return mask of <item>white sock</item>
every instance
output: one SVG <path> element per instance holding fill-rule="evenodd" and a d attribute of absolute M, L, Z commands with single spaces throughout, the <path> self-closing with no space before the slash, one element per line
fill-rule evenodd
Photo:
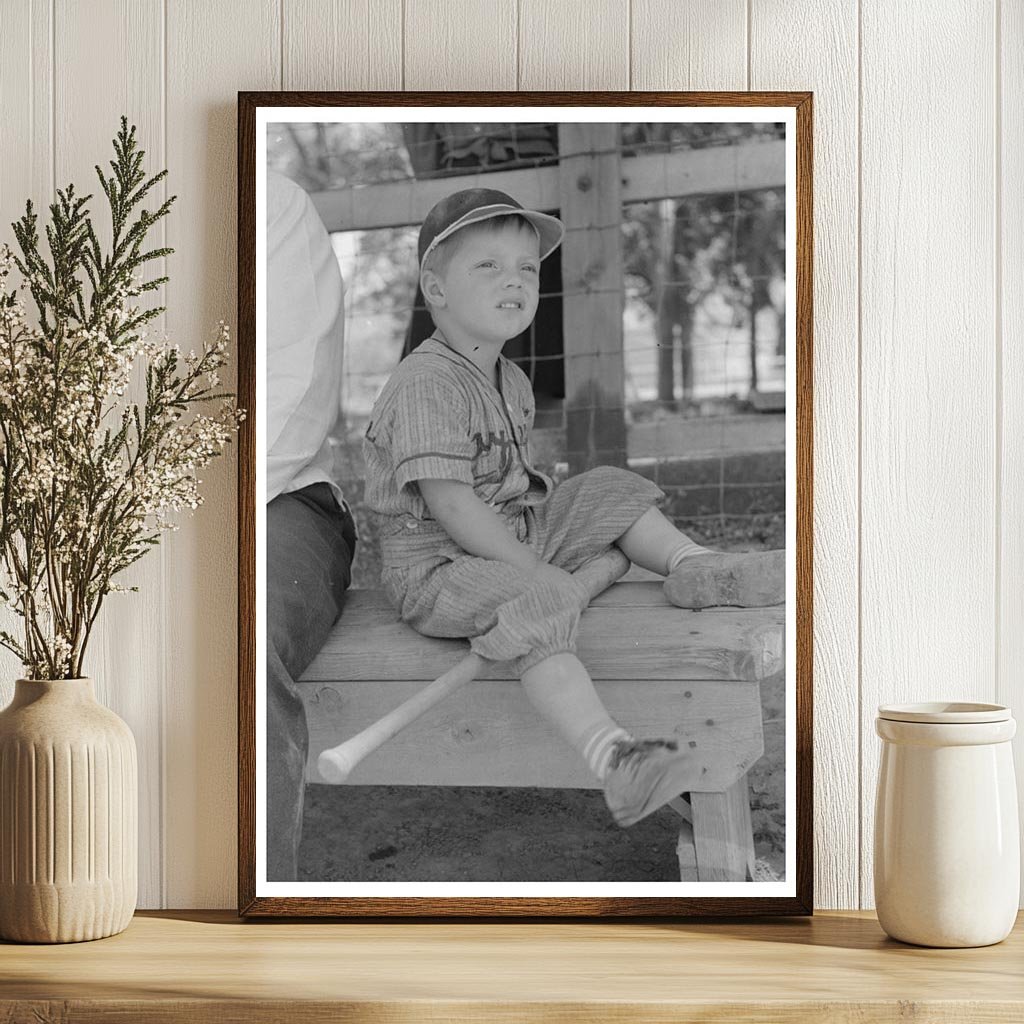
<path fill-rule="evenodd" d="M 671 574 L 684 559 L 700 554 L 706 553 L 710 553 L 710 550 L 697 544 L 689 538 L 685 538 L 673 551 L 669 556 L 667 560 L 667 574 Z"/>
<path fill-rule="evenodd" d="M 562 652 L 546 658 L 522 674 L 524 692 L 537 711 L 579 752 L 597 778 L 603 781 L 614 742 L 619 739 L 630 739 L 629 734 L 611 718 L 599 697 L 587 670 L 574 654 Z"/>
<path fill-rule="evenodd" d="M 628 732 L 609 719 L 609 724 L 601 725 L 590 734 L 585 741 L 580 751 L 587 762 L 591 771 L 599 781 L 603 781 L 607 774 L 614 746 L 616 742 L 624 740 L 628 742 L 632 738 Z"/>

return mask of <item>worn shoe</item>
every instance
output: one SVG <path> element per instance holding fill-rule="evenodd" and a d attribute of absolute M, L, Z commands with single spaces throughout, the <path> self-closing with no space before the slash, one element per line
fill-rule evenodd
<path fill-rule="evenodd" d="M 759 607 L 785 603 L 785 549 L 764 552 L 710 552 L 685 558 L 665 580 L 663 589 L 668 600 L 676 606 L 693 609 L 715 606 Z"/>
<path fill-rule="evenodd" d="M 691 754 L 679 752 L 677 743 L 673 740 L 653 739 L 649 740 L 620 740 L 615 743 L 603 785 L 605 800 L 617 824 L 624 828 L 631 826 L 689 789 L 699 768 Z"/>

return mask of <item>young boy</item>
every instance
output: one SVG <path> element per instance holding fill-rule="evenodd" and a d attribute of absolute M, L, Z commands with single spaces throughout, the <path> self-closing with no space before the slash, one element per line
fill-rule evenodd
<path fill-rule="evenodd" d="M 564 228 L 558 218 L 525 209 L 507 194 L 487 188 L 456 192 L 432 207 L 419 233 L 420 284 L 437 329 L 399 364 L 375 403 L 364 443 L 367 503 L 378 515 L 382 541 L 382 584 L 404 620 L 426 636 L 469 637 L 472 650 L 488 659 L 514 661 L 528 699 L 583 757 L 603 787 L 608 807 L 619 826 L 630 826 L 698 783 L 700 768 L 693 756 L 670 739 L 635 740 L 608 715 L 575 651 L 577 626 L 588 595 L 570 573 L 614 543 L 636 564 L 663 575 L 669 601 L 693 609 L 715 604 L 766 605 L 784 601 L 784 551 L 734 554 L 707 551 L 677 530 L 654 506 L 663 493 L 654 484 L 631 472 L 606 466 L 582 473 L 557 486 L 531 464 L 529 437 L 534 415 L 532 388 L 526 374 L 500 354 L 503 344 L 530 326 L 537 308 L 540 263 L 561 243 Z"/>

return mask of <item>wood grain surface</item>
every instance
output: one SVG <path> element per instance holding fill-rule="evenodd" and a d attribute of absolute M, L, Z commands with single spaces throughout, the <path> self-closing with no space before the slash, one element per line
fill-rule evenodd
<path fill-rule="evenodd" d="M 748 5 L 744 0 L 692 0 L 682 5 L 674 0 L 633 0 L 631 11 L 631 63 L 630 86 L 635 89 L 737 90 L 751 87 L 748 77 L 747 17 Z M 805 88 L 804 83 L 793 83 L 794 88 Z"/>
<path fill-rule="evenodd" d="M 1024 936 L 1020 925 L 1005 943 L 981 949 L 932 951 L 887 940 L 871 914 L 846 912 L 772 921 L 589 923 L 240 923 L 228 912 L 164 912 L 140 914 L 125 933 L 103 941 L 63 946 L 0 946 L 0 1020 L 10 1024 L 56 1020 L 85 1024 L 97 1021 L 187 1021 L 191 1024 L 229 1024 L 253 1020 L 364 1022 L 485 1021 L 489 1022 L 722 1021 L 776 1024 L 792 1021 L 845 1024 L 916 1020 L 937 1024 L 1007 1024 L 1024 1016 Z"/>
<path fill-rule="evenodd" d="M 816 236 L 814 287 L 815 355 L 815 559 L 814 672 L 816 692 L 814 751 L 815 890 L 821 907 L 858 907 L 860 809 L 852 795 L 859 790 L 860 724 L 858 591 L 851 582 L 858 578 L 858 354 L 858 125 L 857 8 L 825 0 L 752 6 L 751 80 L 754 85 L 812 89 L 816 98 L 814 215 Z M 832 40 L 832 46 L 791 46 L 797 37 Z"/>
<path fill-rule="evenodd" d="M 328 5 L 321 0 L 289 0 L 281 16 L 282 50 L 281 85 L 282 89 L 314 89 L 337 88 L 343 83 L 345 88 L 398 89 L 403 87 L 402 0 L 333 0 Z"/>
<path fill-rule="evenodd" d="M 518 681 L 476 680 L 433 708 L 363 761 L 346 782 L 353 785 L 399 785 L 600 788 L 584 761 L 529 704 Z M 670 737 L 704 755 L 709 767 L 723 762 L 754 764 L 763 754 L 761 699 L 758 683 L 621 679 L 597 682 L 597 692 L 612 718 L 637 737 Z M 298 687 L 307 710 L 310 739 L 307 781 L 325 784 L 315 765 L 321 751 L 353 736 L 423 689 L 429 681 L 367 681 L 359 683 L 304 683 Z"/>
<path fill-rule="evenodd" d="M 560 253 L 563 281 L 562 333 L 564 347 L 566 457 L 571 475 L 601 466 L 626 467 L 625 368 L 622 352 L 623 282 L 625 273 L 622 236 L 622 157 L 617 151 L 620 127 L 613 123 L 560 123 L 558 130 L 559 215 L 566 230 Z"/>
<path fill-rule="evenodd" d="M 517 4 L 511 0 L 424 0 L 401 6 L 405 14 L 405 52 L 403 88 L 412 90 L 515 89 L 517 74 Z M 341 88 L 336 83 L 320 88 Z"/>
<path fill-rule="evenodd" d="M 655 606 L 645 594 L 637 605 L 601 603 L 583 613 L 580 626 L 580 656 L 595 679 L 700 679 L 742 680 L 759 679 L 778 670 L 783 645 L 784 609 L 710 609 L 699 612 L 681 611 L 663 600 Z M 381 609 L 379 591 L 356 591 L 348 597 L 345 612 L 315 660 L 301 678 L 306 681 L 389 679 L 429 680 L 448 670 L 468 652 L 466 641 L 427 639 L 396 619 L 393 609 Z M 513 664 L 489 664 L 482 678 L 515 678 Z M 639 587 L 661 594 L 660 584 L 634 584 Z"/>
<path fill-rule="evenodd" d="M 518 18 L 518 89 L 525 90 L 621 90 L 630 88 L 630 22 L 628 5 L 616 0 L 562 0 L 554 5 L 547 0 L 517 0 Z"/>

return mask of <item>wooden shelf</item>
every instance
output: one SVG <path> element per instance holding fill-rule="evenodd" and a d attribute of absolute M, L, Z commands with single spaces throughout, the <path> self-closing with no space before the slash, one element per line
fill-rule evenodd
<path fill-rule="evenodd" d="M 1007 1022 L 1024 1020 L 1024 918 L 1005 943 L 976 950 L 927 950 L 888 941 L 869 912 L 824 912 L 812 917 L 741 922 L 501 923 L 239 921 L 233 912 L 140 912 L 126 933 L 96 942 L 58 946 L 0 945 L 0 1020 L 7 1024 L 58 1020 L 66 1024 L 115 1020 L 233 1024 L 245 1021 L 385 1022 L 464 1021 L 536 1022 L 647 1021 L 813 1022 L 872 1024 L 885 1021 Z"/>

